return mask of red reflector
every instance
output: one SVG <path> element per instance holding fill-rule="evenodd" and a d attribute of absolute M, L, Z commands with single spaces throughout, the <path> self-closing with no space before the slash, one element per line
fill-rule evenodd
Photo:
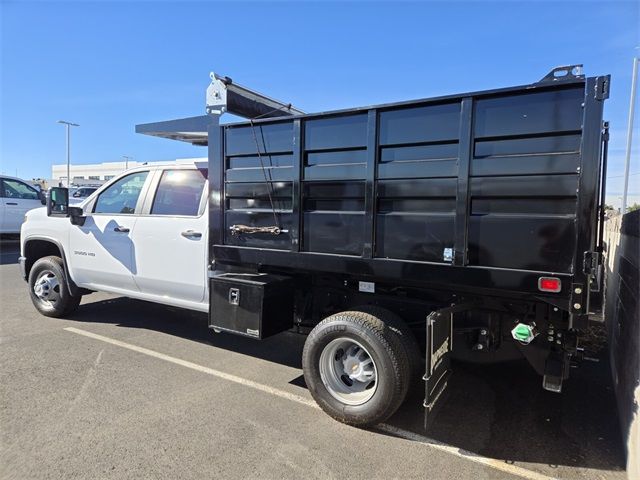
<path fill-rule="evenodd" d="M 538 286 L 539 290 L 547 292 L 551 292 L 555 293 L 560 292 L 561 288 L 561 283 L 560 279 L 552 277 L 540 277 L 538 282 Z"/>

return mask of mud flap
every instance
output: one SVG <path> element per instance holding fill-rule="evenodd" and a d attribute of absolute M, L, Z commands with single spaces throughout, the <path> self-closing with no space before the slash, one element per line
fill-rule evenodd
<path fill-rule="evenodd" d="M 453 345 L 453 313 L 444 309 L 430 313 L 427 317 L 426 340 L 426 372 L 423 378 L 425 382 L 425 397 L 424 404 L 425 412 L 424 424 L 426 430 L 432 422 L 437 410 L 444 402 L 444 398 L 451 372 L 451 353 Z"/>

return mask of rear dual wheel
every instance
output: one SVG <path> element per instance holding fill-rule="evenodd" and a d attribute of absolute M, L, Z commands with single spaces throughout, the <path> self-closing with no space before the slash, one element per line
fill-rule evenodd
<path fill-rule="evenodd" d="M 303 370 L 306 383 L 314 399 L 327 414 L 344 423 L 359 426 L 368 426 L 383 422 L 395 412 L 404 400 L 415 373 L 417 346 L 409 330 L 399 317 L 385 309 L 374 307 L 365 307 L 358 310 L 341 312 L 328 317 L 317 325 L 308 336 L 303 351 Z"/>

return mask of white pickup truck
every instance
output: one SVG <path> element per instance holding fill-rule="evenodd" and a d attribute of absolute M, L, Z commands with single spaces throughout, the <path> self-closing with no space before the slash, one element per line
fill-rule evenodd
<path fill-rule="evenodd" d="M 67 315 L 77 308 L 83 295 L 92 291 L 101 291 L 206 312 L 209 304 L 207 292 L 207 163 L 194 163 L 189 165 L 148 166 L 129 170 L 105 184 L 75 208 L 72 219 L 47 215 L 47 208 L 33 209 L 26 214 L 21 229 L 21 250 L 20 265 L 24 279 L 28 281 L 31 298 L 37 309 L 44 315 L 55 317 Z"/>
<path fill-rule="evenodd" d="M 347 424 L 365 426 L 385 421 L 400 407 L 413 381 L 424 379 L 425 424 L 429 424 L 449 382 L 453 357 L 484 364 L 525 357 L 542 379 L 543 389 L 558 393 L 580 353 L 579 340 L 588 329 L 591 298 L 601 289 L 603 244 L 601 235 L 608 126 L 603 121 L 603 103 L 609 95 L 610 76 L 585 77 L 579 64 L 554 68 L 538 82 L 522 86 L 340 111 L 307 114 L 212 73 L 205 115 L 138 125 L 136 132 L 207 146 L 207 165 L 142 167 L 124 172 L 77 205 L 70 205 L 68 189 L 51 188 L 44 208 L 28 212 L 21 230 L 22 268 L 34 305 L 46 316 L 63 316 L 76 309 L 84 293 L 102 291 L 209 313 L 208 328 L 260 340 L 293 328 L 308 333 L 301 359 L 305 382 L 318 405 L 332 417 Z M 249 122 L 219 124 L 225 111 L 249 118 Z"/>

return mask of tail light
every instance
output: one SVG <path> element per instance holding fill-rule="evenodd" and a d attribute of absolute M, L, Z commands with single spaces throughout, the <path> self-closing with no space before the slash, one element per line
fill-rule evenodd
<path fill-rule="evenodd" d="M 538 287 L 540 291 L 546 292 L 557 293 L 561 291 L 561 279 L 554 277 L 540 277 L 538 281 Z"/>

